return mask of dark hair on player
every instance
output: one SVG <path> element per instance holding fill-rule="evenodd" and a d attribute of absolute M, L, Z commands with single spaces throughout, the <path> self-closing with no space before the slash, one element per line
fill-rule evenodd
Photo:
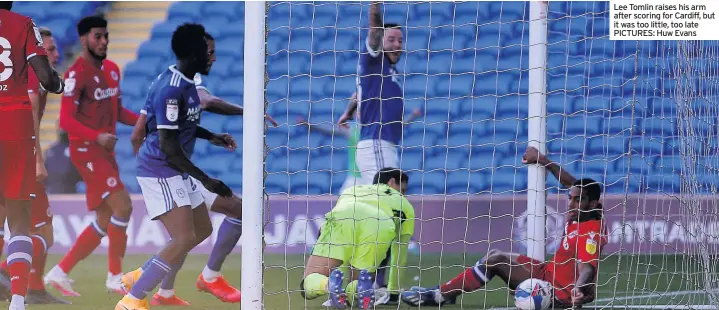
<path fill-rule="evenodd" d="M 401 169 L 388 167 L 387 168 L 383 168 L 379 170 L 376 174 L 373 179 L 373 184 L 387 184 L 392 178 L 399 184 L 403 182 L 408 182 L 408 175 L 400 170 Z"/>
<path fill-rule="evenodd" d="M 78 22 L 77 27 L 78 35 L 83 36 L 89 33 L 92 28 L 106 28 L 108 23 L 104 17 L 95 15 L 96 16 L 88 16 L 83 18 Z"/>
<path fill-rule="evenodd" d="M 580 188 L 581 192 L 580 196 L 586 196 L 590 202 L 595 201 L 599 201 L 601 197 L 602 191 L 601 185 L 593 179 L 589 178 L 584 178 L 574 181 L 572 186 Z M 592 217 L 596 219 L 602 219 L 602 210 L 603 208 L 601 203 L 598 203 L 596 208 L 590 211 Z"/>
<path fill-rule="evenodd" d="M 187 59 L 200 53 L 207 53 L 205 38 L 206 32 L 204 27 L 200 24 L 186 23 L 177 27 L 172 36 L 171 45 L 173 52 L 178 59 Z M 205 49 L 199 49 L 204 45 Z"/>
<path fill-rule="evenodd" d="M 0 9 L 10 10 L 12 9 L 13 1 L 0 1 Z"/>
<path fill-rule="evenodd" d="M 401 31 L 401 26 L 399 24 L 393 23 L 385 23 L 383 26 L 384 29 L 400 29 Z"/>
<path fill-rule="evenodd" d="M 52 33 L 50 29 L 46 27 L 39 27 L 39 31 L 42 37 L 51 37 L 52 35 Z"/>
<path fill-rule="evenodd" d="M 205 39 L 209 41 L 215 41 L 214 37 L 208 33 L 205 33 Z"/>

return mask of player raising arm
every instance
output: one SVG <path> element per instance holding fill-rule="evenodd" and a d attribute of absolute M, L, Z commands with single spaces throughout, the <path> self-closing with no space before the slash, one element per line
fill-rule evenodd
<path fill-rule="evenodd" d="M 382 13 L 377 2 L 373 2 L 370 7 L 369 16 L 370 29 L 366 41 L 366 50 L 361 53 L 359 61 L 357 103 L 349 105 L 339 120 L 340 125 L 353 118 L 355 110 L 359 107 L 360 138 L 356 149 L 357 164 L 366 185 L 370 183 L 376 172 L 385 167 L 399 167 L 398 144 L 402 138 L 404 105 L 402 91 L 396 65 L 402 54 L 403 34 L 398 24 L 383 24 Z"/>
<path fill-rule="evenodd" d="M 27 93 L 28 87 L 28 75 L 31 66 L 44 87 L 55 93 L 62 93 L 63 84 L 45 54 L 42 39 L 38 29 L 30 18 L 11 12 L 12 1 L 1 1 L 0 6 L 0 45 L 3 66 L 0 75 L 0 121 L 3 125 L 0 131 L 0 197 L 4 197 L 4 204 L 11 235 L 8 245 L 8 261 L 11 284 L 11 301 L 8 309 L 15 310 L 25 309 L 25 298 L 28 288 L 28 278 L 31 266 L 31 256 L 33 252 L 33 246 L 38 246 L 38 240 L 33 241 L 29 236 L 30 231 L 32 198 L 35 198 L 36 164 L 41 163 L 42 157 L 37 157 L 39 116 L 35 113 Z"/>
<path fill-rule="evenodd" d="M 347 306 L 347 302 L 354 303 L 358 308 L 365 309 L 373 307 L 375 296 L 372 278 L 389 249 L 391 253 L 389 291 L 398 293 L 401 287 L 399 280 L 403 278 L 403 271 L 406 264 L 408 243 L 414 232 L 414 209 L 404 196 L 407 188 L 407 175 L 396 168 L 383 168 L 376 174 L 372 185 L 364 185 L 352 187 L 344 191 L 331 211 L 325 215 L 326 220 L 321 228 L 319 237 L 305 266 L 304 277 L 300 285 L 302 296 L 307 299 L 313 299 L 329 294 L 330 305 L 341 310 Z M 350 267 L 350 281 L 346 286 L 342 285 L 345 278 L 340 266 Z"/>
<path fill-rule="evenodd" d="M 541 262 L 520 254 L 490 250 L 485 257 L 450 281 L 437 287 L 431 288 L 414 287 L 409 291 L 402 293 L 402 300 L 411 305 L 436 306 L 454 302 L 461 293 L 475 291 L 481 288 L 495 276 L 500 277 L 512 291 L 523 281 L 532 278 L 540 279 L 551 284 L 554 290 L 554 306 L 564 308 L 583 305 L 594 300 L 595 294 L 599 255 L 606 241 L 606 235 L 602 221 L 601 186 L 592 179 L 576 179 L 564 169 L 538 152 L 537 148 L 529 147 L 524 154 L 523 161 L 527 164 L 539 164 L 547 167 L 563 186 L 569 186 L 568 217 L 562 242 L 555 255 L 549 262 Z"/>
<path fill-rule="evenodd" d="M 207 74 L 208 64 L 208 47 L 205 37 L 205 28 L 197 24 L 183 24 L 172 34 L 172 49 L 177 59 L 177 64 L 170 67 L 158 77 L 149 90 L 146 107 L 147 117 L 147 137 L 138 154 L 138 182 L 142 191 L 148 214 L 152 219 L 161 221 L 171 238 L 167 245 L 148 261 L 129 291 L 116 306 L 116 310 L 144 310 L 149 308 L 146 297 L 147 293 L 153 291 L 171 269 L 179 270 L 188 252 L 208 237 L 213 230 L 209 215 L 201 194 L 193 183 L 193 179 L 198 180 L 210 191 L 224 197 L 230 197 L 233 191 L 222 182 L 211 178 L 190 161 L 197 138 L 207 139 L 213 144 L 234 150 L 237 144 L 228 134 L 215 134 L 199 126 L 201 110 L 199 97 L 193 80 L 189 78 L 197 73 Z"/>
<path fill-rule="evenodd" d="M 130 197 L 120 179 L 119 168 L 115 158 L 114 147 L 117 139 L 115 135 L 117 122 L 134 126 L 138 116 L 122 106 L 119 88 L 120 79 L 118 66 L 106 58 L 109 41 L 109 34 L 106 20 L 98 16 L 89 16 L 80 20 L 77 25 L 77 30 L 83 50 L 81 55 L 65 74 L 67 86 L 63 95 L 60 114 L 60 127 L 67 131 L 70 139 L 70 159 L 87 186 L 86 198 L 88 211 L 94 211 L 96 218 L 79 236 L 68 253 L 45 275 L 45 283 L 57 289 L 66 296 L 78 296 L 68 275 L 77 264 L 91 254 L 100 244 L 103 237 L 107 236 L 109 240 L 108 255 L 108 269 L 106 288 L 110 291 L 121 293 L 122 260 L 124 256 L 127 242 L 126 231 L 132 210 Z"/>

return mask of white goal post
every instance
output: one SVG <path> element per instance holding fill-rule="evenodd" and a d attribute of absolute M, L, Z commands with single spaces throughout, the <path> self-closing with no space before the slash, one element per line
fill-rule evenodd
<path fill-rule="evenodd" d="M 243 215 L 242 240 L 241 289 L 243 295 L 241 302 L 241 308 L 247 310 L 261 310 L 263 306 L 262 292 L 263 284 L 263 240 L 264 189 L 262 180 L 264 179 L 265 85 L 265 33 L 266 1 L 247 1 L 245 7 L 244 84 L 244 110 L 243 125 L 245 134 L 242 138 L 242 145 L 244 150 L 242 179 L 244 185 L 242 190 L 243 202 L 242 211 Z"/>
<path fill-rule="evenodd" d="M 547 115 L 546 98 L 547 37 L 547 23 L 548 1 L 543 1 L 530 1 L 529 40 L 529 98 L 528 131 L 529 145 L 538 149 L 542 154 L 546 154 L 546 119 Z M 528 166 L 527 217 L 527 255 L 543 262 L 546 258 L 545 248 L 546 240 L 546 168 L 539 164 Z"/>

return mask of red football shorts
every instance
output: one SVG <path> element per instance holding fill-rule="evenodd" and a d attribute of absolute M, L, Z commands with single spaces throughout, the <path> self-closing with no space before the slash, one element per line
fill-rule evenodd
<path fill-rule="evenodd" d="M 124 186 L 121 181 L 119 175 L 119 170 L 113 153 L 108 152 L 98 146 L 75 145 L 71 144 L 70 151 L 71 160 L 84 181 L 86 185 L 86 198 L 89 211 L 93 211 L 102 204 L 105 198 L 116 192 L 124 190 Z"/>
<path fill-rule="evenodd" d="M 30 200 L 35 197 L 36 170 L 35 147 L 35 140 L 29 136 L 27 139 L 19 140 L 0 140 L 0 194 L 8 199 L 17 200 Z"/>
<path fill-rule="evenodd" d="M 551 270 L 547 268 L 547 263 L 539 261 L 524 255 L 519 255 L 517 261 L 521 266 L 531 272 L 531 277 L 545 281 L 551 284 L 554 288 L 554 299 L 556 300 L 555 304 L 571 305 L 571 284 L 572 286 L 574 281 L 565 279 L 554 274 Z"/>
<path fill-rule="evenodd" d="M 48 224 L 51 224 L 53 217 L 49 207 L 49 201 L 47 193 L 44 184 L 40 182 L 36 182 L 36 191 L 37 197 L 32 201 L 31 220 L 31 224 L 33 229 L 37 229 Z"/>

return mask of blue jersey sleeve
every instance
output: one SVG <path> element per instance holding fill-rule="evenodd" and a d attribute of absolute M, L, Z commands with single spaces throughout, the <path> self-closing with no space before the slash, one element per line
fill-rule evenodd
<path fill-rule="evenodd" d="M 365 41 L 365 53 L 361 53 L 359 67 L 360 76 L 372 75 L 375 74 L 381 74 L 383 58 L 382 51 L 380 50 L 376 51 L 372 50 L 369 44 L 369 37 Z"/>
<path fill-rule="evenodd" d="M 198 73 L 194 77 L 195 88 L 199 91 L 202 90 L 208 93 L 209 94 L 211 94 L 207 84 L 207 80 L 205 79 Z"/>
<path fill-rule="evenodd" d="M 182 93 L 178 87 L 167 87 L 162 90 L 160 95 L 158 96 L 153 104 L 153 109 L 155 112 L 156 121 L 157 125 L 157 129 L 179 129 L 179 124 L 178 122 L 181 109 L 184 102 Z"/>

